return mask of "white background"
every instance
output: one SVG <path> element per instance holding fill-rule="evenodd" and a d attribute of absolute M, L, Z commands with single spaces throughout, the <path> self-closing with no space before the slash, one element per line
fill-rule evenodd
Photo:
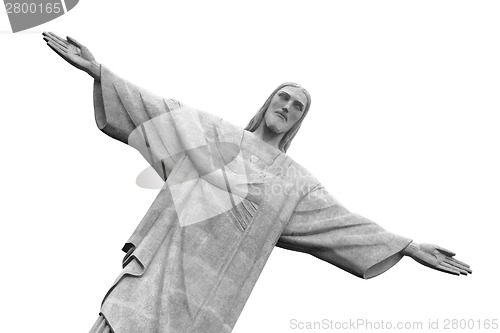
<path fill-rule="evenodd" d="M 498 236 L 500 188 L 500 114 L 500 3 L 493 1 L 220 1 L 82 0 L 69 14 L 23 33 L 11 34 L 6 13 L 0 13 L 0 109 L 2 113 L 1 150 L 1 303 L 0 332 L 87 332 L 96 318 L 102 298 L 120 270 L 122 247 L 158 192 L 137 187 L 134 180 L 147 164 L 135 150 L 105 136 L 94 126 L 91 77 L 69 66 L 46 46 L 40 32 L 46 30 L 74 37 L 91 49 L 98 60 L 123 77 L 159 95 L 174 98 L 244 127 L 277 84 L 287 81 L 299 82 L 311 92 L 312 109 L 287 153 L 311 171 L 346 208 L 370 218 L 391 231 L 424 242 L 436 243 L 457 252 L 457 258 L 472 265 L 473 275 L 457 277 L 425 268 L 407 257 L 388 272 L 372 280 L 364 281 L 311 256 L 278 249 L 273 252 L 233 332 L 296 332 L 289 320 L 308 321 L 323 320 L 422 321 L 425 328 L 429 319 L 498 319 Z"/>

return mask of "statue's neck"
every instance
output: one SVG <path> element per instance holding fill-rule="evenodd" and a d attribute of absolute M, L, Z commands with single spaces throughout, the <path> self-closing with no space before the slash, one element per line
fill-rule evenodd
<path fill-rule="evenodd" d="M 254 132 L 255 133 L 253 134 L 266 143 L 278 149 L 279 149 L 279 145 L 281 141 L 285 134 L 286 133 L 277 133 L 273 131 L 265 124 L 265 120 L 263 120 L 259 126 Z"/>

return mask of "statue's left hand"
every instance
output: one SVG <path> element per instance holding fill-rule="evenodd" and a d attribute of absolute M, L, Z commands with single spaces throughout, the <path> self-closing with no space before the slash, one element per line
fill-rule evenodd
<path fill-rule="evenodd" d="M 405 251 L 407 255 L 411 256 L 413 259 L 421 264 L 434 269 L 451 274 L 458 275 L 462 274 L 465 275 L 473 273 L 470 266 L 454 258 L 455 253 L 439 246 L 432 244 L 417 244 L 412 242 Z"/>

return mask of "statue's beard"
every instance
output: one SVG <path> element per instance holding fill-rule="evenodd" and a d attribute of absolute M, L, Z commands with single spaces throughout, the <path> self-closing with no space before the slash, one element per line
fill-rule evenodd
<path fill-rule="evenodd" d="M 269 131 L 275 133 L 275 134 L 279 134 L 283 133 L 282 127 L 277 124 L 276 124 L 275 120 L 271 119 L 272 120 L 265 119 L 266 126 Z"/>

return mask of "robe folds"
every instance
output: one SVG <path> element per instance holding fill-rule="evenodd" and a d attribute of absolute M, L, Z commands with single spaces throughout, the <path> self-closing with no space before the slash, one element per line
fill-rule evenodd
<path fill-rule="evenodd" d="M 102 302 L 100 322 L 110 326 L 115 333 L 132 332 L 150 333 L 159 332 L 179 333 L 190 332 L 218 333 L 231 331 L 274 246 L 311 254 L 359 277 L 368 278 L 378 275 L 393 266 L 403 256 L 399 253 L 412 241 L 386 231 L 375 223 L 349 211 L 336 201 L 310 173 L 284 153 L 262 141 L 253 134 L 210 114 L 187 107 L 174 100 L 158 97 L 121 78 L 102 65 L 101 80 L 94 83 L 94 106 L 97 125 L 104 133 L 137 149 L 165 181 L 156 199 L 123 248 L 127 255 L 121 272 Z"/>

